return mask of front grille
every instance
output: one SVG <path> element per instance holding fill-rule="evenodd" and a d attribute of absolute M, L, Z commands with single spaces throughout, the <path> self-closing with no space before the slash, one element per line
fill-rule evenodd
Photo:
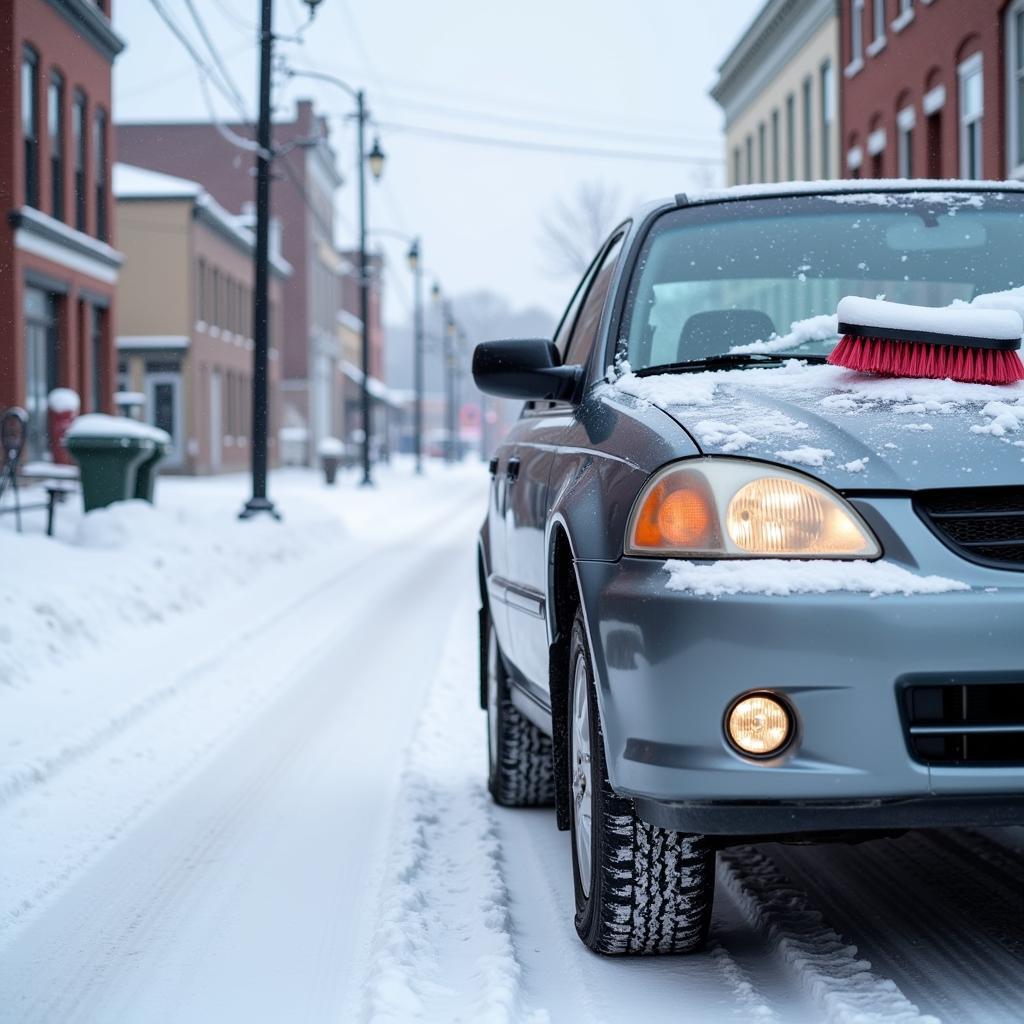
<path fill-rule="evenodd" d="M 921 492 L 914 498 L 918 512 L 945 544 L 968 559 L 1024 572 L 1024 487 L 993 487 L 988 488 L 938 490 Z"/>
<path fill-rule="evenodd" d="M 975 682 L 964 684 L 923 684 L 906 686 L 902 692 L 905 729 L 911 754 L 917 761 L 937 765 L 1024 765 L 1024 682 Z"/>

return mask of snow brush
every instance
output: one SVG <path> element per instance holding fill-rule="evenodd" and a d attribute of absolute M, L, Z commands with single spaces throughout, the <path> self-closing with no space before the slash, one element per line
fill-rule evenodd
<path fill-rule="evenodd" d="M 849 296 L 838 303 L 838 329 L 843 338 L 827 358 L 829 363 L 862 372 L 898 377 L 950 379 L 962 382 L 1004 385 L 1024 379 L 1024 364 L 1018 354 L 1024 327 L 1021 315 L 1012 309 L 990 309 L 967 306 L 931 308 Z"/>

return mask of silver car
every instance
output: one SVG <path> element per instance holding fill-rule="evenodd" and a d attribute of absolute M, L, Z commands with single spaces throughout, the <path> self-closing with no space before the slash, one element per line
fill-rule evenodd
<path fill-rule="evenodd" d="M 608 954 L 686 952 L 699 948 L 709 931 L 716 848 L 751 839 L 852 839 L 922 827 L 1021 824 L 1024 810 L 1024 387 L 869 377 L 823 363 L 837 340 L 836 305 L 847 294 L 936 307 L 967 304 L 1024 309 L 1024 191 L 1019 184 L 872 182 L 737 189 L 652 204 L 615 229 L 584 276 L 552 340 L 489 342 L 475 349 L 474 376 L 483 392 L 525 400 L 520 420 L 492 458 L 489 510 L 479 540 L 481 703 L 488 715 L 490 793 L 504 807 L 553 803 L 559 828 L 571 831 L 579 935 L 593 950 Z"/>

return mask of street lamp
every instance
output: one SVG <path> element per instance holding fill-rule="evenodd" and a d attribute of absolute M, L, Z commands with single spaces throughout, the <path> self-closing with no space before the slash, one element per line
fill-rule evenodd
<path fill-rule="evenodd" d="M 368 165 L 375 180 L 379 180 L 383 172 L 385 157 L 378 138 L 375 138 L 371 152 L 366 152 L 365 128 L 369 115 L 365 105 L 365 95 L 362 89 L 355 89 L 339 78 L 328 73 L 288 68 L 287 76 L 324 81 L 341 89 L 356 101 L 355 117 L 358 128 L 359 277 L 361 332 L 361 368 L 362 372 L 361 393 L 363 435 L 362 442 L 363 486 L 373 485 L 370 451 L 372 425 L 370 391 L 369 296 L 369 276 L 367 262 L 367 231 L 365 170 Z"/>
<path fill-rule="evenodd" d="M 324 0 L 304 0 L 307 6 L 310 10 L 310 21 L 315 17 L 318 7 Z"/>

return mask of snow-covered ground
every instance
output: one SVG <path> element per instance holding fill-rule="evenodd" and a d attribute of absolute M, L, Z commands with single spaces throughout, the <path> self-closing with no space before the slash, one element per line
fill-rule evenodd
<path fill-rule="evenodd" d="M 552 812 L 498 810 L 486 796 L 484 722 L 476 701 L 474 537 L 485 505 L 486 470 L 433 466 L 425 481 L 398 464 L 369 492 L 347 475 L 334 490 L 302 471 L 277 473 L 271 487 L 286 520 L 239 524 L 234 517 L 245 491 L 243 479 L 161 480 L 157 509 L 127 506 L 84 518 L 71 506 L 60 509 L 58 539 L 11 535 L 9 516 L 0 521 L 0 559 L 21 598 L 4 605 L 0 641 L 0 1021 L 194 1021 L 694 1021 L 830 1022 L 1019 1021 L 1024 990 L 1024 830 L 925 833 L 853 847 L 740 846 L 723 854 L 709 951 L 690 958 L 608 960 L 592 956 L 575 938 L 568 838 L 555 830 Z"/>

